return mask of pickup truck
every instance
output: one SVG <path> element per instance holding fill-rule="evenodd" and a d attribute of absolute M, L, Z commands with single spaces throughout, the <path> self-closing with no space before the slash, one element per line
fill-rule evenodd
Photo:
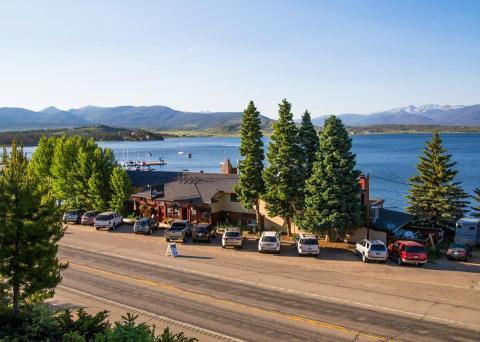
<path fill-rule="evenodd" d="M 122 224 L 123 220 L 122 216 L 115 212 L 104 212 L 96 216 L 95 221 L 95 227 L 97 231 L 101 228 L 106 228 L 110 231 L 114 229 Z"/>
<path fill-rule="evenodd" d="M 180 241 L 185 242 L 188 236 L 190 236 L 192 231 L 191 228 L 190 222 L 186 220 L 177 220 L 172 222 L 171 227 L 166 230 L 164 234 L 165 238 L 167 242 L 172 241 Z"/>

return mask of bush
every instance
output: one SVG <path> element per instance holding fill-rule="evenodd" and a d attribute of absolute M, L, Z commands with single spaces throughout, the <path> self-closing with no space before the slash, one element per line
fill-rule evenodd
<path fill-rule="evenodd" d="M 196 342 L 197 338 L 187 338 L 183 333 L 173 334 L 167 327 L 160 336 L 155 336 L 155 327 L 150 327 L 144 323 L 136 324 L 137 317 L 129 313 L 119 322 L 115 322 L 113 329 L 107 320 L 108 312 L 104 310 L 92 316 L 80 308 L 73 312 L 67 309 L 53 310 L 43 303 L 23 307 L 18 317 L 14 317 L 12 309 L 0 306 L 0 341 L 5 342 L 36 341 L 69 342 L 138 342 Z"/>

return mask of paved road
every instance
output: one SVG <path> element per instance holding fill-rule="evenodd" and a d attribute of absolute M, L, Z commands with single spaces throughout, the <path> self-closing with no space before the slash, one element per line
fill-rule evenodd
<path fill-rule="evenodd" d="M 434 269 L 423 269 L 391 265 L 363 264 L 348 254 L 322 253 L 321 259 L 293 257 L 293 250 L 284 250 L 280 256 L 254 254 L 255 241 L 249 242 L 244 251 L 224 250 L 216 244 L 188 244 L 179 246 L 181 258 L 164 257 L 166 245 L 161 236 L 143 236 L 129 233 L 131 228 L 125 227 L 113 233 L 95 231 L 88 227 L 72 226 L 62 241 L 60 257 L 70 260 L 70 267 L 63 275 L 64 279 L 59 290 L 64 298 L 83 296 L 109 307 L 116 305 L 123 310 L 137 309 L 141 313 L 188 324 L 184 330 L 193 332 L 202 340 L 218 340 L 235 339 L 257 341 L 381 340 L 386 339 L 416 341 L 458 340 L 475 341 L 480 335 L 480 295 L 478 265 L 474 264 L 450 272 L 441 265 Z"/>

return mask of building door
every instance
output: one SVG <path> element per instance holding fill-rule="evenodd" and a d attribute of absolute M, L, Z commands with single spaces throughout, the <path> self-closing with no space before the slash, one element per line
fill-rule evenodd
<path fill-rule="evenodd" d="M 188 219 L 187 216 L 187 208 L 183 208 L 182 206 L 181 213 L 182 220 L 186 220 Z"/>

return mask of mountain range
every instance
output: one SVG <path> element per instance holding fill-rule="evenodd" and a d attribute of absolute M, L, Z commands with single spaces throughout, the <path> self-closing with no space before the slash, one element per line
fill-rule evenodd
<path fill-rule="evenodd" d="M 458 126 L 480 126 L 480 104 L 475 105 L 465 106 L 439 105 L 407 106 L 370 114 L 341 114 L 336 116 L 341 118 L 345 125 L 351 127 L 359 127 L 379 125 L 413 125 Z M 327 116 L 322 116 L 312 119 L 313 123 L 318 126 L 322 126 L 324 121 Z"/>
<path fill-rule="evenodd" d="M 242 112 L 187 112 L 175 110 L 169 107 L 156 105 L 158 106 L 128 106 L 104 107 L 88 106 L 76 109 L 63 110 L 53 107 L 49 107 L 37 112 L 21 108 L 4 107 L 0 109 L 0 131 L 55 128 L 73 127 L 97 125 L 105 125 L 114 127 L 137 128 L 168 130 L 188 130 L 229 129 L 234 130 L 241 128 Z M 272 120 L 262 115 L 261 120 L 264 128 L 270 127 Z"/>
<path fill-rule="evenodd" d="M 49 107 L 39 111 L 34 111 L 22 108 L 4 107 L 0 109 L 0 131 L 55 128 L 62 128 L 99 125 L 106 125 L 114 127 L 139 128 L 166 130 L 199 130 L 220 129 L 230 131 L 237 131 L 240 127 L 242 116 L 242 112 L 188 112 L 176 110 L 166 106 L 155 105 L 157 106 L 128 106 L 104 107 L 88 106 L 76 109 L 64 110 L 53 107 Z M 348 127 L 359 127 L 379 125 L 407 125 L 480 126 L 480 104 L 467 106 L 436 105 L 408 106 L 370 114 L 343 114 L 337 115 Z M 274 120 L 261 116 L 263 129 L 270 129 Z M 312 119 L 313 123 L 318 126 L 322 126 L 326 115 Z"/>

